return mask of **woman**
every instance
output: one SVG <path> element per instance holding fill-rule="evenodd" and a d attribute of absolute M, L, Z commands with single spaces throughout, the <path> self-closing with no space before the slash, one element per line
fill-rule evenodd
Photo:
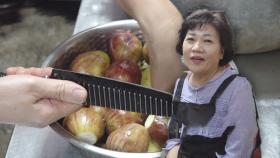
<path fill-rule="evenodd" d="M 187 74 L 178 79 L 174 93 L 174 102 L 178 107 L 175 119 L 183 124 L 180 139 L 169 139 L 165 150 L 168 151 L 167 157 L 194 158 L 207 158 L 223 157 L 238 158 L 250 158 L 255 145 L 254 140 L 257 133 L 257 127 L 255 105 L 251 85 L 245 77 L 237 76 L 237 72 L 228 65 L 233 56 L 232 41 L 231 31 L 226 19 L 222 12 L 213 12 L 205 10 L 198 10 L 190 14 L 185 20 L 182 25 L 177 46 L 177 52 L 183 56 L 183 62 L 189 70 Z"/>
<path fill-rule="evenodd" d="M 171 90 L 176 80 L 182 73 L 185 67 L 181 65 L 180 55 L 183 55 L 184 61 L 184 65 L 190 70 L 187 74 L 186 78 L 179 79 L 176 83 L 176 87 L 174 93 L 174 100 L 179 102 L 180 107 L 183 113 L 176 113 L 179 115 L 193 116 L 193 119 L 186 117 L 176 118 L 183 122 L 183 129 L 181 135 L 181 139 L 178 138 L 169 140 L 165 149 L 168 158 L 181 157 L 197 157 L 201 158 L 216 157 L 243 158 L 249 158 L 254 147 L 254 139 L 257 132 L 256 115 L 254 102 L 250 83 L 243 77 L 235 76 L 236 72 L 229 67 L 228 63 L 232 58 L 232 41 L 231 32 L 225 18 L 222 14 L 205 11 L 199 11 L 192 14 L 184 21 L 181 15 L 174 5 L 168 0 L 155 1 L 147 0 L 119 0 L 118 2 L 123 9 L 130 15 L 138 21 L 147 43 L 151 52 L 150 56 L 152 87 L 167 91 Z M 195 108 L 184 108 L 185 103 L 195 105 L 202 106 L 209 103 L 212 97 L 213 106 L 204 106 L 213 108 L 205 109 L 203 114 L 193 115 L 197 111 L 202 111 Z M 207 142 L 210 147 L 216 147 L 210 151 L 204 146 L 202 153 L 201 145 L 194 145 L 193 140 L 200 142 Z M 214 94 L 218 88 L 228 77 L 233 75 L 233 77 L 226 81 L 229 85 L 223 85 L 224 90 L 219 90 L 219 95 L 213 97 Z M 212 140 L 219 142 L 214 145 Z M 182 25 L 180 36 L 178 33 Z M 206 115 L 208 117 L 197 117 Z M 206 155 L 199 155 L 204 152 Z M 188 113 L 188 111 L 193 111 L 193 113 Z"/>

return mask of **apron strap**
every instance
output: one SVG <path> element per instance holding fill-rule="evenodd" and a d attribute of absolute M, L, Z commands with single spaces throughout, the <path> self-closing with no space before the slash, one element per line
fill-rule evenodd
<path fill-rule="evenodd" d="M 210 101 L 210 104 L 214 105 L 216 104 L 216 100 L 224 91 L 228 86 L 235 78 L 237 75 L 238 74 L 234 74 L 230 76 L 223 81 L 223 82 L 218 88 L 212 97 Z"/>
<path fill-rule="evenodd" d="M 170 119 L 170 120 L 168 124 L 169 134 L 169 139 L 178 138 L 180 138 L 180 130 L 182 126 L 182 120 L 180 120 L 173 114 Z M 173 99 L 173 104 L 176 106 L 174 107 L 178 107 L 178 105 L 180 101 L 182 90 L 185 79 L 187 75 L 187 73 L 183 73 L 180 77 L 178 83 L 176 87 L 176 90 Z"/>
<path fill-rule="evenodd" d="M 185 80 L 187 76 L 187 73 L 183 73 L 180 77 L 178 83 L 176 87 L 176 90 L 174 96 L 173 101 L 177 102 L 181 102 L 180 101 L 181 96 L 184 83 Z"/>
<path fill-rule="evenodd" d="M 182 127 L 182 121 L 178 119 L 177 118 L 175 115 L 172 115 L 169 121 L 168 126 L 168 131 L 169 131 L 168 135 L 169 139 L 180 138 L 181 133 L 180 130 Z"/>

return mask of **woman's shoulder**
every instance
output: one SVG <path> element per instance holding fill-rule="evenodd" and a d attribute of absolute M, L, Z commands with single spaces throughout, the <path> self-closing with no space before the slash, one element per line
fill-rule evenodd
<path fill-rule="evenodd" d="M 251 84 L 251 83 L 247 77 L 239 74 L 237 74 L 235 81 L 237 85 L 240 85 L 237 87 L 249 88 L 247 87 L 252 87 Z"/>
<path fill-rule="evenodd" d="M 231 96 L 230 98 L 234 96 L 238 96 L 246 94 L 251 95 L 253 91 L 253 88 L 250 82 L 247 77 L 237 74 L 237 75 L 230 85 L 229 86 L 228 91 L 228 95 Z"/>
<path fill-rule="evenodd" d="M 236 75 L 235 79 L 232 81 L 236 84 L 241 86 L 237 86 L 239 87 L 247 85 L 247 86 L 251 86 L 251 84 L 249 80 L 246 76 L 247 75 L 240 74 L 236 69 L 228 68 L 227 68 L 223 74 L 224 78 L 223 76 L 224 79 L 223 80 L 229 77 L 229 76 Z"/>
<path fill-rule="evenodd" d="M 228 69 L 224 71 L 224 73 L 220 77 L 216 83 L 217 86 L 221 85 L 226 79 L 233 75 L 237 75 L 236 76 L 230 83 L 225 90 L 225 94 L 228 96 L 232 96 L 230 95 L 235 94 L 244 91 L 250 91 L 252 90 L 252 86 L 250 82 L 246 76 L 242 75 L 241 75 L 235 70 Z"/>

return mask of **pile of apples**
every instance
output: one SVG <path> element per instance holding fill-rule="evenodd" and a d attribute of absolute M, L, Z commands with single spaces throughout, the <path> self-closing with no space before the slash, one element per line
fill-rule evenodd
<path fill-rule="evenodd" d="M 78 111 L 64 118 L 63 125 L 66 130 L 67 130 L 80 140 L 111 150 L 126 152 L 159 152 L 166 142 L 168 138 L 168 132 L 167 123 L 169 118 L 160 116 L 150 115 L 114 109 L 109 109 L 92 105 L 92 106 L 82 108 Z M 149 52 L 146 44 L 141 41 L 138 37 L 129 30 L 117 30 L 109 40 L 109 52 L 105 52 L 104 50 L 92 50 L 78 55 L 73 61 L 69 69 L 76 72 L 97 76 L 101 76 L 132 83 L 139 84 L 147 87 L 151 87 L 149 61 Z"/>

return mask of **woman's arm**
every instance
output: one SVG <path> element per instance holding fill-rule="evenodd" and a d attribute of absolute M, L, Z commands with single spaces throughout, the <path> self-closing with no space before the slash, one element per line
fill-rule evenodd
<path fill-rule="evenodd" d="M 155 88 L 166 91 L 170 91 L 173 86 L 175 81 L 181 73 L 184 67 L 180 60 L 180 56 L 176 52 L 176 46 L 178 39 L 178 33 L 182 24 L 183 20 L 181 15 L 174 5 L 168 0 L 118 0 L 119 5 L 131 16 L 137 20 L 143 32 L 146 41 L 150 50 L 150 58 L 151 72 L 152 86 Z"/>
<path fill-rule="evenodd" d="M 231 134 L 229 135 L 225 149 L 227 154 L 222 158 L 247 158 L 251 157 L 252 151 L 255 146 L 255 142 L 254 141 L 258 130 L 257 126 L 256 113 L 255 105 L 252 92 L 252 88 L 249 82 L 244 78 L 242 78 L 236 92 L 234 92 L 234 95 L 231 101 L 229 112 L 231 115 L 231 117 L 235 123 L 235 127 Z"/>
<path fill-rule="evenodd" d="M 175 146 L 167 153 L 166 158 L 177 158 L 178 156 L 178 151 L 180 147 L 181 146 L 177 145 Z"/>

